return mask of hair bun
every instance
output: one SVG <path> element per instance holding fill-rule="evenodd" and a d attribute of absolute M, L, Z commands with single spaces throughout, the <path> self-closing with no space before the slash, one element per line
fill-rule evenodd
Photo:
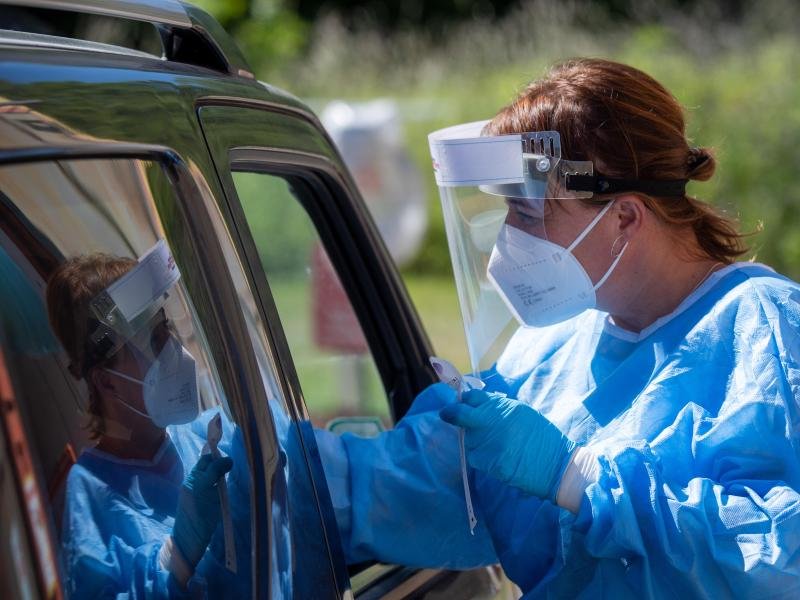
<path fill-rule="evenodd" d="M 687 178 L 692 180 L 705 181 L 709 179 L 713 176 L 716 166 L 716 161 L 712 151 L 710 149 L 702 147 L 690 147 L 686 161 L 687 167 Z"/>

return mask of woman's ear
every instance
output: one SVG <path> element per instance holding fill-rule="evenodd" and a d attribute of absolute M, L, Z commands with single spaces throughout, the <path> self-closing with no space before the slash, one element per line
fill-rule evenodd
<path fill-rule="evenodd" d="M 635 194 L 624 194 L 616 197 L 614 212 L 616 220 L 615 225 L 617 227 L 619 235 L 627 242 L 633 239 L 643 225 L 647 209 L 639 196 Z"/>

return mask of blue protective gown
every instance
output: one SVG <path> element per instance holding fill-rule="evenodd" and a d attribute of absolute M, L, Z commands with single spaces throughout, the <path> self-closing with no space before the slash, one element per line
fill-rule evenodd
<path fill-rule="evenodd" d="M 123 598 L 159 598 L 206 595 L 212 598 L 237 598 L 249 596 L 250 575 L 249 473 L 240 430 L 223 417 L 223 436 L 218 446 L 221 452 L 234 460 L 234 467 L 227 477 L 230 505 L 235 534 L 237 557 L 237 575 L 225 569 L 222 527 L 218 527 L 188 586 L 189 591 L 181 590 L 159 565 L 158 553 L 165 539 L 172 531 L 179 492 L 184 477 L 199 459 L 206 437 L 208 421 L 219 411 L 211 408 L 189 424 L 167 427 L 168 437 L 152 460 L 127 460 L 90 448 L 83 451 L 68 475 L 62 534 L 63 558 L 68 590 L 72 599 Z"/>
<path fill-rule="evenodd" d="M 800 286 L 760 265 L 740 264 L 718 271 L 672 313 L 636 335 L 612 325 L 606 313 L 590 310 L 567 322 L 541 329 L 520 329 L 493 369 L 483 375 L 489 391 L 503 392 L 537 408 L 572 439 L 598 454 L 599 480 L 588 487 L 577 515 L 503 484 L 483 473 L 472 472 L 472 487 L 480 524 L 473 538 L 469 535 L 461 489 L 456 431 L 437 417 L 444 395 L 429 387 L 394 429 L 373 440 L 317 434 L 349 559 L 369 558 L 414 565 L 465 568 L 498 561 L 528 597 L 595 598 L 800 597 L 800 410 Z"/>

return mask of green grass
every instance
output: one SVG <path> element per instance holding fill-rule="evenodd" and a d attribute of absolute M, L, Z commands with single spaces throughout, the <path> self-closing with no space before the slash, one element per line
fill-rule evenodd
<path fill-rule="evenodd" d="M 313 338 L 313 309 L 307 280 L 272 278 L 270 284 L 281 318 L 300 381 L 307 407 L 314 423 L 321 426 L 333 417 L 352 415 L 366 415 L 377 416 L 388 423 L 388 403 L 378 372 L 369 354 L 354 355 L 334 352 L 320 348 Z"/>
<path fill-rule="evenodd" d="M 351 356 L 321 350 L 314 340 L 312 330 L 313 321 L 308 282 L 303 280 L 272 279 L 270 285 L 279 310 L 309 411 L 315 424 L 322 425 L 335 416 L 352 415 L 372 415 L 380 417 L 386 424 L 389 420 L 386 396 L 377 371 L 369 355 Z M 431 340 L 436 354 L 454 363 L 464 372 L 469 371 L 469 362 L 453 279 L 438 277 L 408 275 L 405 282 Z"/>
<path fill-rule="evenodd" d="M 432 343 L 435 354 L 455 364 L 462 372 L 468 372 L 470 367 L 463 326 L 454 282 L 451 277 L 447 277 L 406 273 L 404 277 L 404 281 Z"/>

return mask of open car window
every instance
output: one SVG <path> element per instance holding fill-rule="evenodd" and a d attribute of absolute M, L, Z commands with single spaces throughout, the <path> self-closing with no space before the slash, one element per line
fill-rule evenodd
<path fill-rule="evenodd" d="M 389 403 L 370 348 L 348 295 L 314 224 L 305 207 L 314 204 L 313 191 L 300 177 L 286 177 L 265 172 L 234 171 L 233 181 L 284 329 L 310 417 L 315 426 L 364 435 L 374 435 L 390 425 Z"/>

